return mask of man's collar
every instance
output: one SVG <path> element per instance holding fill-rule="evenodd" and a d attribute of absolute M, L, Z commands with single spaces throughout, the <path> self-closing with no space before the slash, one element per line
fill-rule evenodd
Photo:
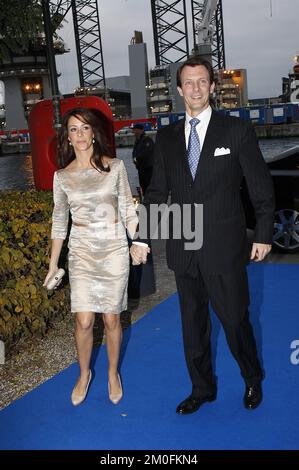
<path fill-rule="evenodd" d="M 210 119 L 212 113 L 212 109 L 210 105 L 206 108 L 206 109 L 196 116 L 194 116 L 202 122 L 208 122 Z M 186 112 L 186 119 L 185 124 L 188 125 L 190 120 L 193 118 Z"/>

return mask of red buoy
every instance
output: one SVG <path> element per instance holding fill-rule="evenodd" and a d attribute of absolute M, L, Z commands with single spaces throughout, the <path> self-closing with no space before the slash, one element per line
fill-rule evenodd
<path fill-rule="evenodd" d="M 35 186 L 37 190 L 50 190 L 53 186 L 53 173 L 58 169 L 57 158 L 57 150 L 56 133 L 53 127 L 53 108 L 51 100 L 43 100 L 36 104 L 31 111 L 29 118 L 29 127 L 31 143 L 31 148 L 33 172 Z M 102 122 L 103 129 L 106 135 L 108 144 L 115 155 L 115 142 L 112 111 L 106 101 L 96 96 L 76 96 L 78 97 L 65 98 L 61 99 L 61 112 L 62 116 L 68 111 L 74 108 L 80 107 L 94 109 L 99 115 Z"/>

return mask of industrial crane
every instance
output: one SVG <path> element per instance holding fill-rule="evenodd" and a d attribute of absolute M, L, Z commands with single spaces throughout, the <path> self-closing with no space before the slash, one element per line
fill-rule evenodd
<path fill-rule="evenodd" d="M 105 79 L 104 66 L 101 37 L 100 22 L 98 4 L 97 0 L 49 0 L 49 4 L 52 20 L 57 25 L 61 23 L 69 11 L 72 9 L 77 56 L 80 85 L 81 87 L 90 86 L 100 86 L 105 87 Z"/>
<path fill-rule="evenodd" d="M 203 4 L 202 15 L 201 20 L 197 24 L 195 28 L 197 38 L 195 46 L 195 51 L 196 55 L 200 55 L 208 60 L 212 63 L 212 58 L 213 50 L 212 52 L 213 38 L 214 30 L 212 20 L 216 12 L 218 5 L 218 0 L 205 0 L 205 3 Z"/>

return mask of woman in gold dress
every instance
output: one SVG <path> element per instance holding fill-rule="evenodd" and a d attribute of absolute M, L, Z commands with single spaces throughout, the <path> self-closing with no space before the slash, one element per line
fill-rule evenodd
<path fill-rule="evenodd" d="M 110 400 L 116 405 L 122 397 L 122 385 L 118 370 L 122 333 L 120 321 L 120 313 L 127 308 L 127 290 L 129 271 L 129 253 L 127 235 L 134 237 L 138 221 L 125 168 L 123 161 L 113 157 L 107 146 L 100 120 L 96 113 L 90 109 L 78 108 L 70 111 L 64 116 L 60 133 L 59 146 L 62 158 L 65 163 L 64 168 L 55 172 L 53 187 L 54 206 L 52 222 L 52 243 L 49 270 L 44 285 L 58 268 L 58 262 L 63 242 L 67 235 L 69 212 L 71 213 L 72 223 L 68 246 L 69 250 L 68 261 L 71 292 L 71 311 L 76 313 L 75 337 L 80 370 L 80 376 L 73 390 L 71 397 L 73 405 L 79 405 L 85 399 L 92 376 L 90 362 L 93 344 L 93 328 L 96 311 L 102 313 L 106 335 L 108 362 L 108 391 Z"/>

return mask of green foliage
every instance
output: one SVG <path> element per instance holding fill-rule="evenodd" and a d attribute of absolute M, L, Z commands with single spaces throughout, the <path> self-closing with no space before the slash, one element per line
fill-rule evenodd
<path fill-rule="evenodd" d="M 4 341 L 8 351 L 20 338 L 29 337 L 33 335 L 43 336 L 56 318 L 64 318 L 69 311 L 69 288 L 65 287 L 55 291 L 48 292 L 42 285 L 48 269 L 49 245 L 49 238 L 51 226 L 52 202 L 52 191 L 44 192 L 29 191 L 25 192 L 0 192 L 0 339 Z"/>
<path fill-rule="evenodd" d="M 43 31 L 43 20 L 41 4 L 38 0 L 0 0 L 0 29 L 1 33 L 0 38 L 0 62 L 9 59 L 11 53 L 16 54 L 26 53 L 28 51 L 30 43 L 38 37 Z"/>
<path fill-rule="evenodd" d="M 40 0 L 0 0 L 0 63 L 9 60 L 12 55 L 19 55 L 28 53 L 30 47 L 38 44 L 45 46 L 42 5 Z M 64 50 L 64 43 L 55 30 L 61 29 L 64 18 L 57 8 L 55 12 L 52 8 L 51 15 L 51 20 L 53 28 L 54 46 L 57 50 Z"/>

